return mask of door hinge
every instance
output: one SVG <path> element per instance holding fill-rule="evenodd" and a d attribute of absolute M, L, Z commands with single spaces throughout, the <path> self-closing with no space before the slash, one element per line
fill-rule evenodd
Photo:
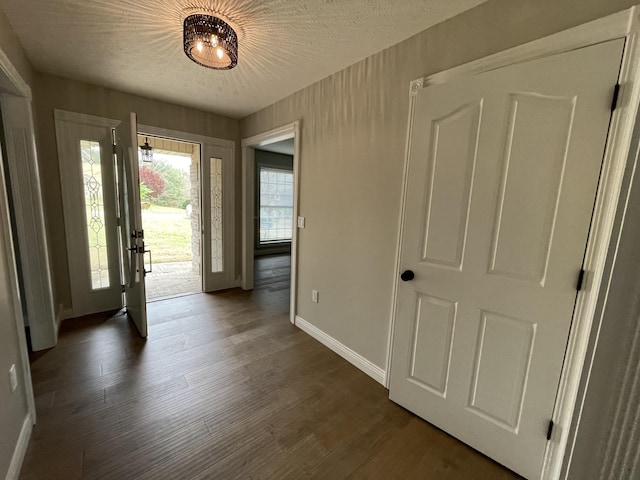
<path fill-rule="evenodd" d="M 577 286 L 576 287 L 577 291 L 581 291 L 583 287 L 585 274 L 585 270 L 583 269 L 581 269 L 578 276 Z"/>
<path fill-rule="evenodd" d="M 121 287 L 121 292 L 124 293 L 125 293 L 126 289 L 124 284 L 122 284 Z"/>
<path fill-rule="evenodd" d="M 548 441 L 551 440 L 554 424 L 553 420 L 550 420 L 548 426 L 547 433 L 546 437 Z"/>
<path fill-rule="evenodd" d="M 614 88 L 613 96 L 611 106 L 611 111 L 613 112 L 618 106 L 618 101 L 620 89 L 620 85 L 621 84 L 617 83 Z"/>

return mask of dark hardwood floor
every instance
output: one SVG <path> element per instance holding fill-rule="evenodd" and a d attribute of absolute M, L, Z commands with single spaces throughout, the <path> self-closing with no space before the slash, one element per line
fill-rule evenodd
<path fill-rule="evenodd" d="M 254 292 L 234 290 L 213 294 L 199 294 L 149 304 L 149 339 L 141 340 L 125 315 L 99 315 L 63 322 L 58 347 L 32 356 L 32 370 L 38 417 L 21 474 L 22 479 L 294 479 L 305 478 L 332 479 L 360 478 L 381 479 L 515 479 L 512 473 L 389 401 L 386 389 L 288 322 L 288 259 L 273 257 L 259 261 Z"/>

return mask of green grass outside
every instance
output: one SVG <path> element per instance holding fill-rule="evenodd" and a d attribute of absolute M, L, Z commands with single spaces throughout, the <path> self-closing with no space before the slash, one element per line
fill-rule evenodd
<path fill-rule="evenodd" d="M 183 262 L 192 260 L 191 243 L 192 234 L 191 227 L 191 219 L 186 217 L 185 210 L 176 208 L 151 205 L 150 209 L 142 209 L 142 221 L 145 234 L 145 246 L 152 251 L 153 263 Z"/>

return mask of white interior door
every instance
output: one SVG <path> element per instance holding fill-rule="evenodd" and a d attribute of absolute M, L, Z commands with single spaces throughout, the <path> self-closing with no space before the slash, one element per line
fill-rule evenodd
<path fill-rule="evenodd" d="M 610 107 L 624 44 L 619 40 L 515 65 L 419 90 L 411 125 L 406 206 L 401 247 L 401 269 L 413 271 L 415 279 L 399 280 L 389 398 L 527 478 L 539 478 L 575 301 L 577 281 L 582 264 L 611 112 Z"/>
<path fill-rule="evenodd" d="M 137 121 L 135 113 L 131 113 L 129 117 L 121 122 L 115 129 L 115 154 L 116 158 L 119 199 L 121 243 L 124 280 L 125 305 L 129 316 L 136 326 L 142 338 L 147 336 L 147 323 L 144 258 L 145 248 L 141 214 L 137 136 Z"/>

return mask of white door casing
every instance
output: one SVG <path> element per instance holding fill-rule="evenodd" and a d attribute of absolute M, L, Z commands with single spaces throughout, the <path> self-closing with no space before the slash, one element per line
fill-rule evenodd
<path fill-rule="evenodd" d="M 235 250 L 235 141 L 226 140 L 146 125 L 138 125 L 140 134 L 200 144 L 200 167 L 199 172 L 200 184 L 201 228 L 202 239 L 201 246 L 201 255 L 203 282 L 203 291 L 207 292 L 236 287 Z M 222 249 L 214 248 L 214 243 L 222 241 Z M 219 167 L 212 175 L 212 165 Z M 214 260 L 214 250 L 217 255 Z"/>
<path fill-rule="evenodd" d="M 581 268 L 610 116 L 611 94 L 616 83 L 624 41 L 612 42 L 512 66 L 418 90 L 411 128 L 406 206 L 401 247 L 401 268 L 414 269 L 416 280 L 399 284 L 391 371 L 390 398 L 530 479 L 539 477 L 546 443 L 546 428 L 551 417 L 576 295 L 576 279 Z"/>
<path fill-rule="evenodd" d="M 118 173 L 117 177 L 119 198 L 121 244 L 124 279 L 124 290 L 127 313 L 135 325 L 141 337 L 146 338 L 148 333 L 146 303 L 144 258 L 145 252 L 144 235 L 141 213 L 136 113 L 131 112 L 129 117 L 123 120 L 115 129 L 115 154 Z"/>
<path fill-rule="evenodd" d="M 132 172 L 132 163 L 124 160 L 130 158 L 137 166 L 137 136 L 129 140 L 136 127 L 129 128 L 125 124 L 135 125 L 128 119 L 124 122 L 81 114 L 56 110 L 56 127 L 61 179 L 73 307 L 71 316 L 78 316 L 120 308 L 123 304 L 121 283 L 125 284 L 127 296 L 126 305 L 135 319 L 143 318 L 144 295 L 139 299 L 142 289 L 137 271 L 144 266 L 143 253 L 138 253 L 132 258 L 129 250 L 124 257 L 119 244 L 131 249 L 130 239 L 122 236 L 117 218 L 121 215 L 120 225 L 128 224 L 131 230 L 142 231 L 139 197 L 139 189 L 133 189 L 134 184 L 138 185 L 139 171 Z M 237 286 L 235 275 L 235 246 L 234 189 L 235 167 L 234 142 L 149 126 L 141 126 L 142 133 L 173 139 L 199 143 L 201 155 L 200 167 L 202 216 L 202 266 L 204 291 L 213 291 Z M 82 169 L 80 163 L 79 145 L 82 139 L 99 143 L 101 154 L 100 169 L 104 199 L 104 210 L 109 261 L 110 286 L 96 290 L 91 288 L 89 257 L 86 228 L 87 224 Z M 213 271 L 212 220 L 216 215 L 221 232 L 217 239 L 222 245 L 218 271 Z M 211 165 L 217 162 L 220 168 L 215 177 L 222 182 L 222 189 L 211 195 Z M 132 147 L 119 148 L 115 163 L 112 154 L 112 132 L 116 128 L 121 141 Z M 218 211 L 214 213 L 210 202 L 218 202 Z M 141 238 L 137 243 L 142 247 L 145 241 Z M 136 197 L 128 196 L 128 192 L 133 192 Z M 132 215 L 127 221 L 129 211 Z"/>
<path fill-rule="evenodd" d="M 52 277 L 50 266 L 50 255 L 46 238 L 46 230 L 40 181 L 40 170 L 38 165 L 31 105 L 31 99 L 24 96 L 0 95 L 0 100 L 7 151 L 6 164 L 8 168 L 6 174 L 11 184 L 11 195 L 15 212 L 16 242 L 18 249 L 20 269 L 23 278 L 24 296 L 32 349 L 41 350 L 55 346 L 57 341 L 58 327 L 54 303 Z"/>
<path fill-rule="evenodd" d="M 294 177 L 293 206 L 294 227 L 292 232 L 291 249 L 290 313 L 290 323 L 295 324 L 297 305 L 297 277 L 299 228 L 296 224 L 299 213 L 301 153 L 301 121 L 297 120 L 292 123 L 242 139 L 242 235 L 242 289 L 247 290 L 253 289 L 254 283 L 254 277 L 255 201 L 255 165 L 254 148 L 271 144 L 290 138 L 294 139 L 293 171 Z"/>

